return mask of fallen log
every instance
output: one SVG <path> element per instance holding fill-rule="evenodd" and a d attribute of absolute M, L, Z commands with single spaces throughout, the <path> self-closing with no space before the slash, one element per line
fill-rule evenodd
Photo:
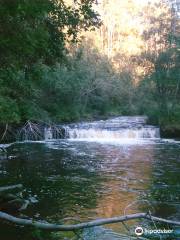
<path fill-rule="evenodd" d="M 28 206 L 30 202 L 28 200 L 24 200 L 24 199 L 20 197 L 16 194 L 9 193 L 9 192 L 18 189 L 20 189 L 24 186 L 21 184 L 16 184 L 18 185 L 13 185 L 0 187 L 0 211 L 11 212 L 25 210 Z"/>
<path fill-rule="evenodd" d="M 13 223 L 17 225 L 29 226 L 38 228 L 43 230 L 56 231 L 73 231 L 91 227 L 103 225 L 108 224 L 123 222 L 130 220 L 137 219 L 145 219 L 158 222 L 175 225 L 180 226 L 180 222 L 178 221 L 174 221 L 156 217 L 151 215 L 148 213 L 140 213 L 116 217 L 99 219 L 87 222 L 71 225 L 64 225 L 54 224 L 46 222 L 36 221 L 28 219 L 18 218 L 8 214 L 0 211 L 0 219 L 5 220 L 11 223 Z"/>
<path fill-rule="evenodd" d="M 0 187 L 0 192 L 12 190 L 19 188 L 22 188 L 24 186 L 22 184 L 18 184 L 16 185 L 12 185 L 8 186 Z"/>

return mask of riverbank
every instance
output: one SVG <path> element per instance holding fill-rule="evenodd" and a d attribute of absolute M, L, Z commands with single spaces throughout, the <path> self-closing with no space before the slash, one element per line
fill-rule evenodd
<path fill-rule="evenodd" d="M 160 127 L 161 131 L 161 137 L 168 138 L 180 138 L 180 125 L 178 124 L 167 124 L 169 125 L 164 125 Z"/>

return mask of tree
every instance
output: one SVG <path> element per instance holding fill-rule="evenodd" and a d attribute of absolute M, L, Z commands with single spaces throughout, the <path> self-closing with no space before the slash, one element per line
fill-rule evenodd
<path fill-rule="evenodd" d="M 82 1 L 84 0 L 76 1 L 72 7 L 68 5 L 62 0 L 57 1 L 55 0 L 42 0 L 38 1 L 34 0 L 23 0 L 25 1 L 17 0 L 14 1 L 10 0 L 0 0 L 0 32 L 1 36 L 0 45 L 0 53 L 1 51 L 0 60 L 1 66 L 9 66 L 9 64 L 26 68 L 39 61 L 40 60 L 48 65 L 62 60 L 65 48 L 66 41 L 78 41 L 78 33 L 83 29 L 88 30 L 92 28 L 92 26 L 98 26 L 99 22 L 98 15 L 94 12 L 92 6 L 95 0 Z"/>
<path fill-rule="evenodd" d="M 42 76 L 41 65 L 53 68 L 57 63 L 62 64 L 66 62 L 67 50 L 66 46 L 68 42 L 75 42 L 79 41 L 79 33 L 83 30 L 92 30 L 92 28 L 99 26 L 100 22 L 98 14 L 93 9 L 94 0 L 85 1 L 81 0 L 74 1 L 73 5 L 63 0 L 13 0 L 0 0 L 0 104 L 0 123 L 27 121 L 27 119 L 36 119 L 47 118 L 49 115 L 47 108 L 42 108 L 41 101 L 38 102 L 42 94 Z M 43 88 L 50 86 L 45 80 Z M 52 82 L 52 79 L 47 80 Z"/>
<path fill-rule="evenodd" d="M 149 88 L 154 92 L 154 99 L 158 104 L 158 113 L 157 117 L 160 124 L 164 122 L 168 123 L 169 122 L 177 121 L 179 117 L 180 111 L 178 103 L 180 96 L 179 80 L 180 75 L 179 64 L 180 59 L 179 46 L 179 34 L 176 25 L 179 21 L 173 10 L 162 1 L 152 7 L 160 10 L 155 14 L 150 15 L 147 19 L 148 25 L 147 29 L 144 33 L 144 37 L 146 41 L 146 51 L 141 56 L 151 63 L 152 69 L 149 73 L 148 79 L 149 83 L 152 87 Z"/>

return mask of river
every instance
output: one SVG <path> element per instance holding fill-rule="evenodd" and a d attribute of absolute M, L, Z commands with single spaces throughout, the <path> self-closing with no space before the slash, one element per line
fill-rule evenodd
<path fill-rule="evenodd" d="M 147 126 L 140 120 L 135 120 L 136 124 L 133 125 L 134 119 L 127 124 L 127 118 L 124 126 L 120 120 L 120 128 L 117 119 L 114 121 L 97 123 L 93 125 L 81 124 L 81 130 L 78 130 L 78 126 L 68 126 L 69 132 L 69 138 L 65 139 L 53 139 L 35 142 L 31 141 L 20 142 L 14 143 L 7 148 L 9 156 L 9 159 L 3 158 L 0 161 L 0 186 L 22 183 L 24 187 L 22 194 L 24 198 L 29 200 L 31 204 L 25 211 L 21 212 L 21 216 L 27 216 L 38 220 L 43 219 L 52 222 L 58 222 L 62 219 L 68 217 L 75 217 L 83 221 L 104 217 L 110 217 L 133 213 L 151 211 L 154 215 L 165 218 L 176 220 L 180 219 L 180 141 L 161 139 L 158 134 L 158 128 L 151 126 Z M 126 234 L 127 230 L 120 224 L 113 224 L 111 225 L 87 230 L 83 233 L 85 240 L 123 239 L 117 234 L 121 233 Z M 33 239 L 29 235 L 28 231 L 21 228 L 17 228 L 0 223 L 0 232 L 3 240 L 8 240 Z M 150 226 L 147 220 L 139 221 L 132 221 L 126 224 L 132 229 L 136 226 Z"/>

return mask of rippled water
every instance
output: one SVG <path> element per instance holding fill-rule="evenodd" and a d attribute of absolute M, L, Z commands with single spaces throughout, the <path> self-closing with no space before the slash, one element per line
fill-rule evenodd
<path fill-rule="evenodd" d="M 122 142 L 94 141 L 60 140 L 45 142 L 35 142 L 17 143 L 8 147 L 9 160 L 2 157 L 0 161 L 0 185 L 5 185 L 22 183 L 25 189 L 22 194 L 24 198 L 28 199 L 33 203 L 22 214 L 37 219 L 45 219 L 49 221 L 56 222 L 63 218 L 70 217 L 74 217 L 78 218 L 82 221 L 103 217 L 109 217 L 151 210 L 157 216 L 176 220 L 180 219 L 180 142 L 161 140 L 150 140 L 126 141 L 125 138 Z M 119 224 L 114 224 L 106 226 L 110 230 L 100 227 L 84 231 L 84 239 L 95 239 L 99 240 L 108 239 L 124 239 L 118 237 L 120 232 L 126 234 L 126 230 Z M 31 239 L 26 231 L 6 226 L 5 224 L 1 224 L 0 229 L 1 235 L 3 240 Z M 136 225 L 148 225 L 147 221 L 131 221 L 128 225 L 133 228 Z"/>

